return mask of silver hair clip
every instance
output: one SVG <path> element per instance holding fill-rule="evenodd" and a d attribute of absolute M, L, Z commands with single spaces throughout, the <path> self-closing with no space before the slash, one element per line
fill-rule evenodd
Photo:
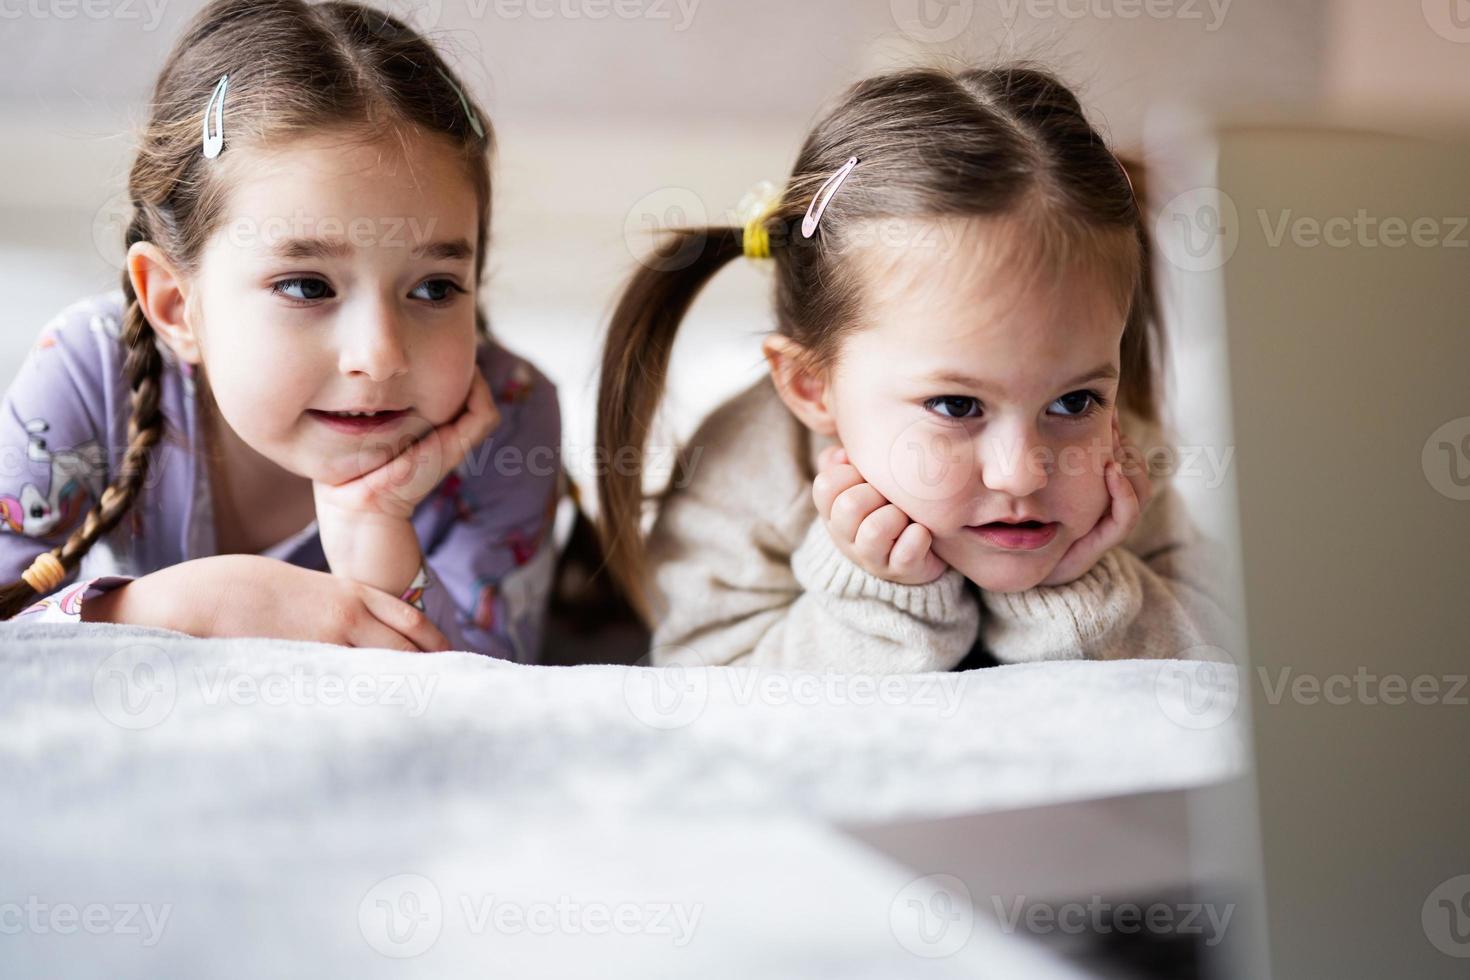
<path fill-rule="evenodd" d="M 205 158 L 210 159 L 217 157 L 223 148 L 224 138 L 222 123 L 223 103 L 228 84 L 228 74 L 221 76 L 206 105 L 203 122 L 203 154 Z M 214 112 L 214 134 L 210 133 L 210 111 L 212 107 Z"/>
<path fill-rule="evenodd" d="M 485 139 L 485 132 L 480 122 L 472 110 L 464 93 L 456 82 L 447 73 L 436 67 L 438 72 L 457 94 L 470 125 L 475 134 L 481 139 Z"/>
<path fill-rule="evenodd" d="M 858 163 L 858 158 L 854 156 L 849 158 L 841 168 L 824 182 L 814 197 L 802 221 L 802 233 L 804 238 L 811 238 L 814 234 L 827 205 L 845 179 L 852 171 Z"/>

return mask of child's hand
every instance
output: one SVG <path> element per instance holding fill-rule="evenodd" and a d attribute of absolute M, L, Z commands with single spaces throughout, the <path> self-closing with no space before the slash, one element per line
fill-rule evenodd
<path fill-rule="evenodd" d="M 448 640 L 422 611 L 378 589 L 327 573 L 312 571 L 261 555 L 220 555 L 180 563 L 142 577 L 83 603 L 84 620 L 162 627 L 202 637 L 248 636 L 323 642 L 347 646 L 423 652 L 448 650 Z"/>
<path fill-rule="evenodd" d="M 1112 460 L 1105 465 L 1104 475 L 1111 504 L 1087 534 L 1073 542 L 1050 574 L 1043 580 L 1042 585 L 1060 585 L 1076 580 L 1090 570 L 1107 550 L 1122 543 L 1135 527 L 1152 494 L 1152 485 L 1141 451 L 1121 432 L 1115 411 L 1112 421 Z"/>
<path fill-rule="evenodd" d="M 935 581 L 948 567 L 932 550 L 932 534 L 927 528 L 914 522 L 897 506 L 891 503 L 858 472 L 841 447 L 829 447 L 820 454 L 818 461 L 819 471 L 813 482 L 813 497 L 819 516 L 840 551 L 856 564 L 872 575 L 897 584 L 920 585 Z"/>
<path fill-rule="evenodd" d="M 387 447 L 367 447 L 362 451 L 367 473 L 337 486 L 318 482 L 313 485 L 319 538 L 332 573 L 397 596 L 410 584 L 423 559 L 420 543 L 410 520 L 414 509 L 499 423 L 499 415 L 483 376 L 476 370 L 464 408 L 457 417 L 441 425 L 392 458 Z"/>
<path fill-rule="evenodd" d="M 386 446 L 370 445 L 361 452 L 366 472 L 350 481 L 336 485 L 317 483 L 314 488 L 318 511 L 327 510 L 405 519 L 411 516 L 414 509 L 465 457 L 472 448 L 484 441 L 499 424 L 499 415 L 484 377 L 476 370 L 465 405 L 458 416 L 440 425 L 394 456 Z"/>

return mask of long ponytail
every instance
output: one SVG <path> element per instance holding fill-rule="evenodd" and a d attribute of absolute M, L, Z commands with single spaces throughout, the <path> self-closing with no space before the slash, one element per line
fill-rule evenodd
<path fill-rule="evenodd" d="M 639 613 L 647 619 L 652 614 L 645 579 L 645 552 L 641 526 L 643 513 L 643 457 L 653 418 L 664 393 L 670 357 L 677 331 L 697 295 L 719 269 L 743 253 L 743 230 L 732 227 L 678 230 L 662 241 L 631 277 L 613 313 L 603 352 L 597 411 L 597 442 L 603 462 L 597 475 L 599 523 L 607 565 Z M 631 456 L 632 466 L 621 462 Z"/>

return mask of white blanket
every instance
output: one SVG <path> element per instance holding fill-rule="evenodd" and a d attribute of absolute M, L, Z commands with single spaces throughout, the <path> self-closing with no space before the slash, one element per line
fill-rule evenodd
<path fill-rule="evenodd" d="M 0 864 L 0 939 L 15 975 L 448 975 L 463 971 L 506 975 L 957 976 L 1004 960 L 979 938 L 943 959 L 914 954 L 889 926 L 898 870 L 824 828 L 830 822 L 947 814 L 1219 782 L 1241 771 L 1234 678 L 1218 665 L 1153 661 L 1061 662 L 879 680 L 720 668 L 524 667 L 466 654 L 417 655 L 260 640 L 203 640 L 129 627 L 0 625 L 0 813 L 6 829 Z"/>

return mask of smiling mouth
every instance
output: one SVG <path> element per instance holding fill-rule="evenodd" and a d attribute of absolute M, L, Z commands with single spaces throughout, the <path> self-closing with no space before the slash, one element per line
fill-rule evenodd
<path fill-rule="evenodd" d="M 367 411 L 333 411 L 309 409 L 307 415 L 338 431 L 361 432 L 388 426 L 407 415 L 408 409 L 402 409 Z"/>

